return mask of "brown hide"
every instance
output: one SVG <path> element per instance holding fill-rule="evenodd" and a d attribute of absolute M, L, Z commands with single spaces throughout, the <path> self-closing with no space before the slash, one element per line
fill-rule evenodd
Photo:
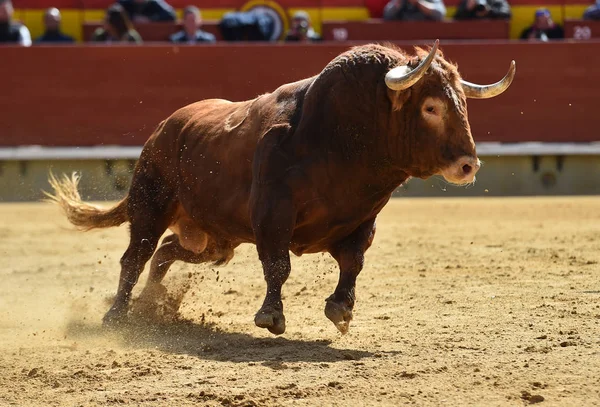
<path fill-rule="evenodd" d="M 457 70 L 439 55 L 427 76 L 414 89 L 399 111 L 394 111 L 394 93 L 389 92 L 383 80 L 387 71 L 399 64 L 406 64 L 410 59 L 399 50 L 377 45 L 367 45 L 354 48 L 334 59 L 318 76 L 282 86 L 273 92 L 249 101 L 239 102 L 212 99 L 192 104 L 176 111 L 146 144 L 144 157 L 161 169 L 165 183 L 176 186 L 175 198 L 203 232 L 237 243 L 255 241 L 252 227 L 250 202 L 252 189 L 264 184 L 277 184 L 289 190 L 296 217 L 290 249 L 297 254 L 325 251 L 380 211 L 396 188 L 410 176 L 428 177 L 464 154 L 474 155 L 474 146 L 466 123 L 465 106 L 459 106 L 449 119 L 448 131 L 440 135 L 419 122 L 420 102 L 428 93 L 443 99 L 445 86 L 456 85 L 458 78 Z M 254 205 L 264 205 L 258 197 Z"/>

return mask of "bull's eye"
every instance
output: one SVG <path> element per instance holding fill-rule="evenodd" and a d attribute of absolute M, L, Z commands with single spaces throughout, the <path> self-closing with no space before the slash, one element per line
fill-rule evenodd
<path fill-rule="evenodd" d="M 442 123 L 442 119 L 445 114 L 445 105 L 444 101 L 440 98 L 436 97 L 426 97 L 421 106 L 421 114 L 423 119 L 430 125 L 439 127 Z"/>

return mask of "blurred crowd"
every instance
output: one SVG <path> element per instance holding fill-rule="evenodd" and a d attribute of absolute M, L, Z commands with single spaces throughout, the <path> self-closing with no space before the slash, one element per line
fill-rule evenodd
<path fill-rule="evenodd" d="M 96 29 L 91 39 L 94 42 L 107 43 L 128 42 L 141 44 L 144 40 L 136 30 L 134 24 L 148 22 L 177 22 L 175 9 L 164 0 L 119 0 L 106 10 L 102 26 Z M 0 43 L 12 43 L 28 46 L 37 43 L 73 43 L 74 39 L 61 31 L 61 12 L 56 8 L 50 8 L 43 14 L 44 34 L 33 40 L 27 27 L 14 19 L 14 11 L 12 0 L 0 0 Z M 232 12 L 225 14 L 219 23 L 219 28 L 224 41 L 272 41 L 275 28 L 274 17 L 258 9 L 257 10 Z M 391 0 L 384 6 L 383 13 L 383 20 L 425 21 L 423 20 L 440 21 L 448 17 L 444 0 Z M 511 6 L 507 0 L 462 0 L 452 18 L 458 20 L 512 19 Z M 169 37 L 171 43 L 216 43 L 215 35 L 202 29 L 202 15 L 197 6 L 188 6 L 183 11 L 180 30 Z M 524 40 L 545 41 L 564 38 L 563 27 L 555 23 L 549 10 L 545 8 L 539 8 L 532 17 L 532 24 L 522 31 L 520 38 Z M 284 38 L 284 42 L 313 42 L 323 40 L 312 26 L 310 15 L 304 11 L 296 11 L 291 17 L 290 27 Z M 582 18 L 600 20 L 600 0 L 596 0 L 595 4 L 586 9 Z"/>

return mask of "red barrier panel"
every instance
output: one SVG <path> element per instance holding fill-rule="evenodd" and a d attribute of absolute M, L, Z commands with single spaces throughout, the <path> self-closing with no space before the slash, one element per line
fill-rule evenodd
<path fill-rule="evenodd" d="M 474 20 L 460 21 L 386 21 L 379 19 L 371 19 L 364 21 L 326 21 L 322 23 L 322 31 L 324 40 L 351 41 L 402 41 L 438 39 L 442 40 L 479 39 L 509 39 L 509 20 L 472 21 Z"/>
<path fill-rule="evenodd" d="M 195 101 L 207 98 L 248 99 L 287 83 L 318 73 L 334 57 L 348 48 L 349 44 L 235 44 L 188 46 L 81 46 L 65 47 L 43 46 L 27 48 L 15 47 L 0 48 L 0 59 L 11 63 L 0 64 L 0 77 L 7 78 L 0 94 L 0 146 L 35 144 L 52 146 L 95 145 L 103 144 L 142 145 L 159 122 L 178 108 Z M 582 142 L 599 140 L 598 126 L 592 119 L 596 115 L 600 83 L 600 42 L 583 42 L 523 43 L 517 42 L 453 44 L 441 42 L 441 47 L 448 58 L 457 62 L 465 79 L 473 82 L 490 83 L 499 80 L 506 72 L 512 59 L 517 61 L 517 75 L 508 92 L 491 100 L 469 100 L 469 116 L 476 141 L 506 141 Z"/>
<path fill-rule="evenodd" d="M 600 21 L 587 20 L 579 19 L 567 19 L 564 24 L 565 38 L 572 38 L 578 40 L 587 40 L 595 38 L 600 38 Z"/>

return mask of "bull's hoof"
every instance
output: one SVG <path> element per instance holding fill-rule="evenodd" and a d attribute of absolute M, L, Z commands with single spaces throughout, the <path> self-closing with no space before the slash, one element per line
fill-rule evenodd
<path fill-rule="evenodd" d="M 121 326 L 127 322 L 127 308 L 112 308 L 103 316 L 103 326 L 106 328 L 115 328 Z"/>
<path fill-rule="evenodd" d="M 276 335 L 280 335 L 284 333 L 286 328 L 285 323 L 285 317 L 282 311 L 276 310 L 270 307 L 265 307 L 260 310 L 255 316 L 255 325 L 261 328 L 266 328 L 272 333 Z"/>
<path fill-rule="evenodd" d="M 335 327 L 339 330 L 342 335 L 345 335 L 348 331 L 350 322 L 353 318 L 352 309 L 345 305 L 329 300 L 327 300 L 325 310 L 325 315 L 334 323 Z"/>

